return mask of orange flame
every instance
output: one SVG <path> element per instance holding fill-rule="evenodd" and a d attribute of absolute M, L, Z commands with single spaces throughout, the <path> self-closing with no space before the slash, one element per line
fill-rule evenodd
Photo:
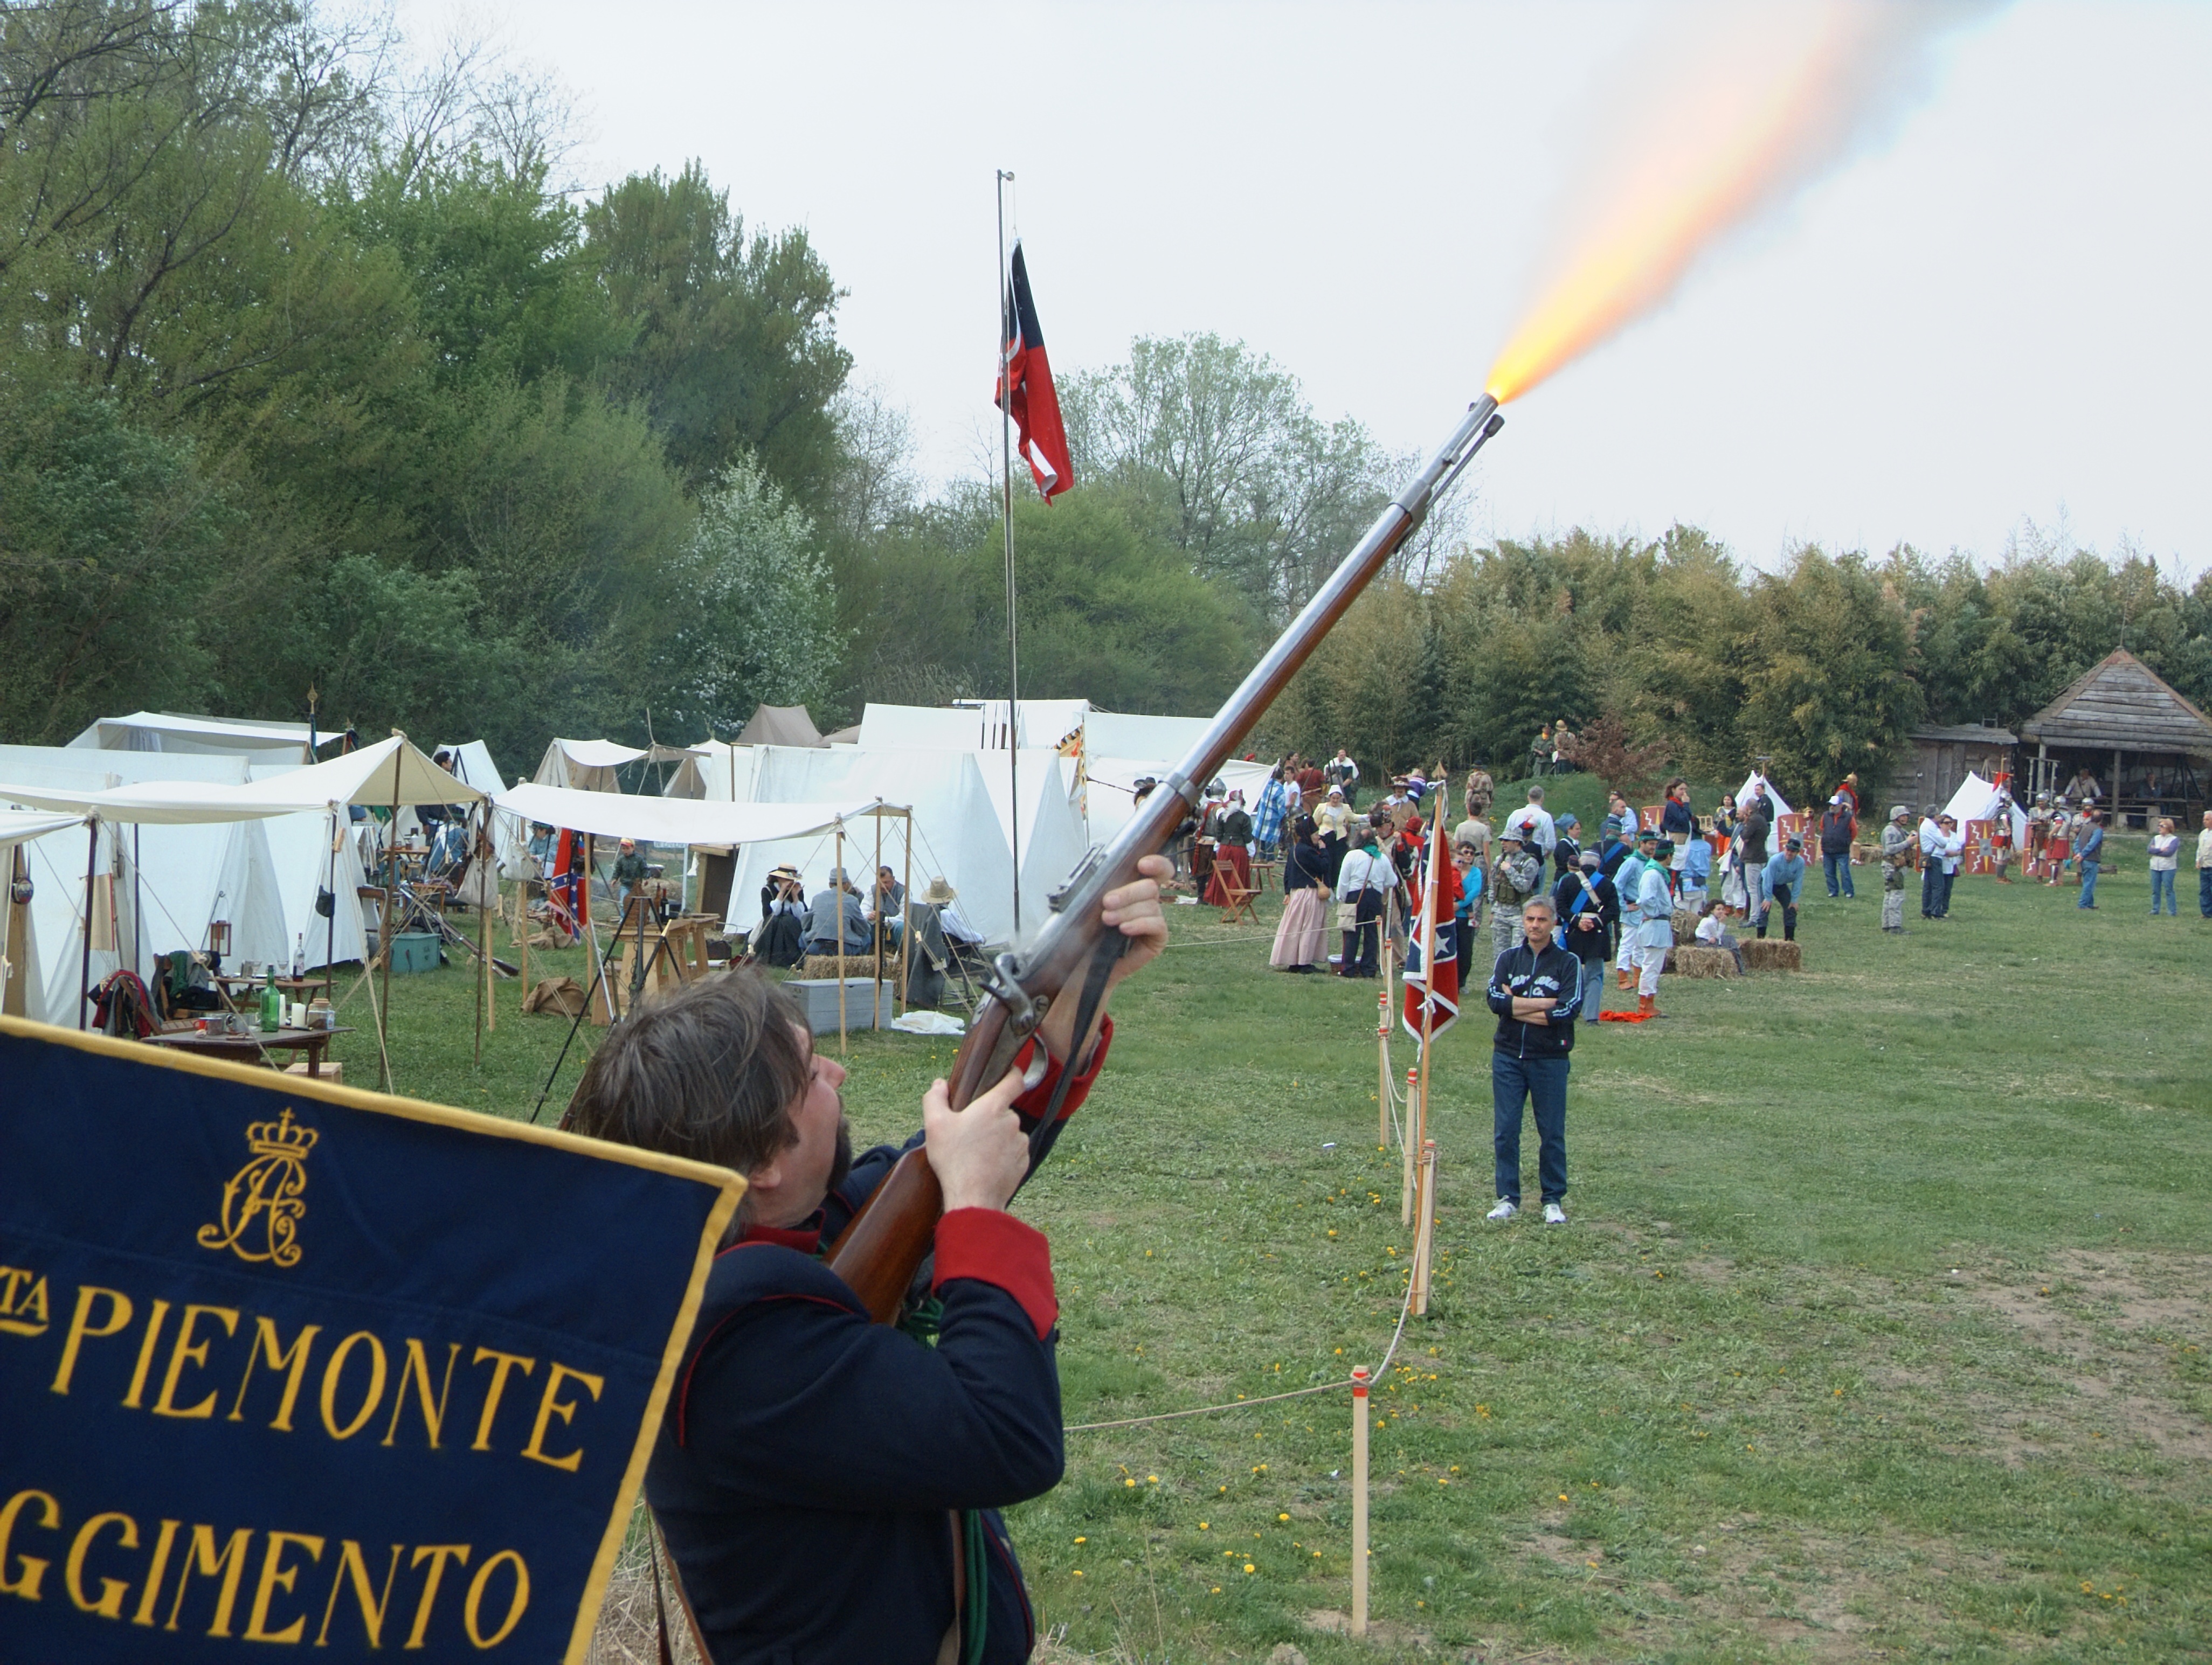
<path fill-rule="evenodd" d="M 1502 403 L 1514 399 L 1669 297 L 1699 254 L 1723 233 L 1784 201 L 1841 155 L 1938 31 L 1971 8 L 1900 0 L 1731 0 L 1707 5 L 1659 48 L 1636 55 L 1636 84 L 1600 106 L 1620 111 L 1585 157 L 1582 185 L 1539 297 L 1492 366 L 1486 390 Z"/>

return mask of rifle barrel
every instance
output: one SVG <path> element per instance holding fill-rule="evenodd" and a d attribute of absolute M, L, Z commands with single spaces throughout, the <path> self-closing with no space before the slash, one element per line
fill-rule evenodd
<path fill-rule="evenodd" d="M 1005 1075 L 1052 1000 L 1078 984 L 1099 933 L 1098 912 L 1104 894 L 1135 878 L 1139 859 L 1164 848 L 1210 780 L 1339 620 L 1425 518 L 1434 500 L 1504 423 L 1496 399 L 1487 393 L 1473 403 L 1448 440 L 1389 506 L 1246 676 L 1200 738 L 1108 846 L 1092 849 L 1051 899 L 1051 912 L 1027 949 L 1001 955 L 948 1076 L 948 1097 L 960 1109 Z M 878 1322 L 895 1321 L 902 1295 L 928 1252 L 942 1197 L 921 1152 L 904 1158 L 831 1248 L 828 1264 L 862 1296 Z"/>

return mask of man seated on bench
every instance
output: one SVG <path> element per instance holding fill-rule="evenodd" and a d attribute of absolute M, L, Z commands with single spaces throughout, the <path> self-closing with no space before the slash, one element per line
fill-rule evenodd
<path fill-rule="evenodd" d="M 813 898 L 805 946 L 810 955 L 830 956 L 839 954 L 842 922 L 842 953 L 856 957 L 868 951 L 872 931 L 865 915 L 861 900 L 842 869 L 833 869 L 828 886 Z"/>

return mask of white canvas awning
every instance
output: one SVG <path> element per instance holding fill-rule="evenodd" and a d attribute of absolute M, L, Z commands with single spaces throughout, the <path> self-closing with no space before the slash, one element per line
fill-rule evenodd
<path fill-rule="evenodd" d="M 250 753 L 292 748 L 304 763 L 311 730 L 307 724 L 234 719 L 141 711 L 126 717 L 100 719 L 68 742 L 70 748 L 158 751 Z M 313 740 L 318 751 L 337 742 L 343 737 L 343 728 L 316 730 Z"/>
<path fill-rule="evenodd" d="M 665 845 L 723 848 L 815 835 L 830 831 L 841 823 L 878 816 L 904 816 L 907 809 L 868 798 L 840 803 L 814 802 L 763 803 L 605 793 L 533 784 L 520 784 L 495 796 L 495 805 L 529 820 L 591 833 Z"/>
<path fill-rule="evenodd" d="M 396 736 L 328 762 L 290 770 L 266 779 L 236 785 L 202 781 L 150 781 L 101 790 L 0 784 L 0 802 L 98 815 L 106 821 L 148 824 L 192 824 L 254 819 L 326 808 L 334 804 L 377 805 L 476 802 L 487 796 L 448 773 L 402 736 Z"/>
<path fill-rule="evenodd" d="M 23 811 L 0 809 L 0 850 L 75 826 L 82 826 L 84 819 L 83 815 L 47 811 Z"/>

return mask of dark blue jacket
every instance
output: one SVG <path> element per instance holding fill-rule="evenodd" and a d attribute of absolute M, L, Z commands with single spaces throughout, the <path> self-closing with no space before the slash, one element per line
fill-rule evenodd
<path fill-rule="evenodd" d="M 1039 1495 L 1058 1482 L 1065 1462 L 1054 1353 L 1057 1311 L 1045 1238 L 1010 1214 L 975 1208 L 950 1213 L 938 1225 L 933 1287 L 943 1309 L 933 1348 L 890 1326 L 871 1323 L 853 1292 L 817 1257 L 817 1246 L 833 1241 L 903 1152 L 885 1145 L 860 1156 L 817 1218 L 800 1232 L 754 1228 L 716 1258 L 647 1473 L 647 1490 L 717 1665 L 929 1665 L 954 1618 L 954 1537 L 960 1510 L 982 1511 L 985 1565 L 968 1567 L 971 1602 L 981 1583 L 988 1606 L 985 1660 L 1004 1665 L 1028 1658 L 1035 1623 L 998 1508 Z M 1065 1115 L 1082 1102 L 1108 1049 L 1109 1032 L 1085 1074 L 1071 1083 Z M 1016 1105 L 1029 1117 L 1042 1114 L 1055 1078 L 1050 1070 Z"/>
<path fill-rule="evenodd" d="M 1582 989 L 1582 961 L 1565 949 L 1547 944 L 1540 955 L 1531 951 L 1524 941 L 1497 958 L 1487 991 L 1487 1003 L 1498 1018 L 1492 1049 L 1522 1058 L 1565 1057 L 1573 1046 Z M 1545 1024 L 1532 1024 L 1511 1016 L 1511 1001 L 1515 997 L 1557 999 L 1558 1004 L 1548 1012 Z"/>

